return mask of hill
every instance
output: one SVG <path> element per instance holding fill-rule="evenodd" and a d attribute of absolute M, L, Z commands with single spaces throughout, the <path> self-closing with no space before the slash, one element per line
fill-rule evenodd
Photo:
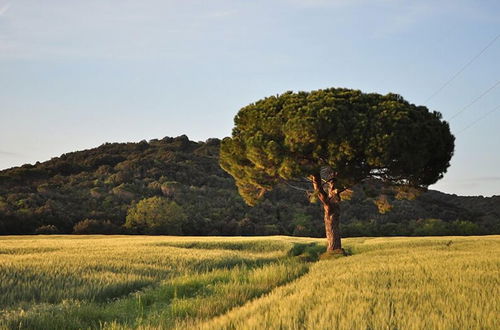
<path fill-rule="evenodd" d="M 193 142 L 184 136 L 132 143 L 107 143 L 93 149 L 68 153 L 45 162 L 0 171 L 0 234 L 63 233 L 124 233 L 123 225 L 129 208 L 148 197 L 161 196 L 180 205 L 187 219 L 182 226 L 182 235 L 270 235 L 323 236 L 322 214 L 318 204 L 310 203 L 305 192 L 285 185 L 268 194 L 262 203 L 253 208 L 246 206 L 238 194 L 233 179 L 218 166 L 219 139 L 210 139 L 204 142 Z M 342 229 L 344 236 L 490 234 L 500 233 L 500 197 L 464 197 L 432 191 L 421 193 L 385 187 L 378 182 L 369 182 L 359 186 L 342 203 L 343 210 Z"/>

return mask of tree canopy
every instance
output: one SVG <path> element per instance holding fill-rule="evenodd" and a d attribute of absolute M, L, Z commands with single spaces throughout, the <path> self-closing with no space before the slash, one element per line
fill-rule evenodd
<path fill-rule="evenodd" d="M 170 201 L 165 198 L 156 196 L 144 199 L 139 202 L 133 207 L 129 209 L 126 219 L 125 226 L 137 230 L 138 233 L 155 234 L 178 235 L 182 234 L 182 225 L 186 220 L 186 216 L 180 206 L 173 201 Z"/>
<path fill-rule="evenodd" d="M 313 184 L 315 192 L 325 205 L 339 199 L 340 193 L 368 178 L 376 178 L 394 183 L 422 187 L 426 187 L 440 179 L 447 170 L 454 148 L 454 139 L 447 122 L 443 121 L 440 112 L 431 112 L 425 107 L 411 104 L 396 94 L 383 95 L 342 88 L 332 88 L 308 92 L 290 92 L 265 98 L 242 108 L 235 117 L 235 126 L 231 136 L 221 142 L 220 166 L 234 177 L 240 193 L 251 206 L 277 184 L 284 181 L 307 179 Z"/>

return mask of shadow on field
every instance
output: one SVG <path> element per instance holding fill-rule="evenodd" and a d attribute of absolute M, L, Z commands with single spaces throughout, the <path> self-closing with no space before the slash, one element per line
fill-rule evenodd
<path fill-rule="evenodd" d="M 204 241 L 194 242 L 161 242 L 150 244 L 153 246 L 162 246 L 190 249 L 217 250 L 215 249 L 226 250 L 261 252 L 272 252 L 285 250 L 288 246 L 288 242 L 278 242 L 255 240 L 251 240 L 242 242 L 220 241 L 210 241 L 202 242 Z"/>
<path fill-rule="evenodd" d="M 319 245 L 316 243 L 294 243 L 292 248 L 288 251 L 288 256 L 297 257 L 300 261 L 307 262 L 314 262 L 319 260 L 321 255 L 326 251 L 326 247 L 323 245 Z"/>

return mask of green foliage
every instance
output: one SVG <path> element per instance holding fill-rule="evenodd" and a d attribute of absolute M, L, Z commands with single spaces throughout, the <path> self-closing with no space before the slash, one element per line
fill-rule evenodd
<path fill-rule="evenodd" d="M 437 112 L 429 112 L 427 108 L 410 104 L 397 94 L 366 94 L 356 90 L 330 88 L 309 92 L 287 93 L 262 99 L 241 109 L 236 116 L 232 137 L 225 138 L 221 144 L 220 165 L 234 177 L 240 193 L 249 205 L 254 205 L 264 194 L 282 180 L 299 179 L 319 172 L 326 166 L 334 173 L 337 187 L 351 187 L 369 177 L 376 177 L 393 182 L 426 187 L 441 178 L 449 165 L 454 147 L 454 138 L 448 126 Z"/>
<path fill-rule="evenodd" d="M 440 236 L 448 234 L 448 229 L 445 222 L 439 219 L 424 219 L 426 220 L 421 220 L 417 222 L 418 224 L 415 230 L 415 234 L 418 236 L 428 235 L 433 236 Z"/>
<path fill-rule="evenodd" d="M 314 243 L 294 243 L 293 247 L 289 250 L 288 255 L 291 256 L 298 257 L 300 260 L 310 262 L 318 260 L 321 254 L 325 252 L 325 246 Z"/>
<path fill-rule="evenodd" d="M 452 235 L 476 235 L 481 233 L 480 227 L 477 224 L 470 221 L 461 220 L 457 220 L 452 222 L 449 224 L 449 233 Z"/>
<path fill-rule="evenodd" d="M 300 208 L 294 212 L 292 220 L 292 225 L 294 226 L 293 233 L 294 236 L 300 236 L 309 237 L 314 236 L 313 233 L 313 222 L 311 216 L 307 214 L 301 212 Z"/>
<path fill-rule="evenodd" d="M 183 210 L 176 202 L 160 197 L 152 197 L 141 200 L 136 205 L 129 209 L 126 219 L 125 227 L 136 231 L 143 234 L 154 234 L 177 235 L 182 234 L 182 225 L 187 220 Z"/>
<path fill-rule="evenodd" d="M 147 143 L 109 143 L 93 149 L 70 153 L 46 162 L 0 171 L 0 235 L 23 234 L 32 234 L 41 226 L 55 226 L 61 234 L 73 233 L 75 225 L 85 219 L 93 220 L 86 232 L 104 234 L 121 233 L 129 209 L 143 199 L 153 197 L 163 197 L 175 202 L 181 207 L 187 219 L 182 226 L 182 234 L 187 235 L 305 235 L 319 237 L 324 235 L 321 210 L 317 205 L 309 203 L 305 192 L 293 189 L 286 185 L 279 185 L 265 195 L 261 203 L 253 207 L 248 207 L 235 189 L 234 179 L 219 167 L 219 139 L 210 139 L 205 142 L 186 141 L 186 137 L 153 139 Z M 393 192 L 387 191 L 379 181 L 365 182 L 341 198 L 343 236 L 406 235 L 415 235 L 415 231 L 420 225 L 419 219 L 439 219 L 447 224 L 450 234 L 464 235 L 500 233 L 500 196 L 488 197 L 463 197 L 431 191 L 425 192 L 396 185 Z M 376 200 L 383 193 L 392 209 L 382 215 L 378 210 Z M 57 171 L 62 161 L 72 164 L 70 174 Z M 464 225 L 452 225 L 458 221 L 468 221 L 476 225 L 474 230 Z"/>

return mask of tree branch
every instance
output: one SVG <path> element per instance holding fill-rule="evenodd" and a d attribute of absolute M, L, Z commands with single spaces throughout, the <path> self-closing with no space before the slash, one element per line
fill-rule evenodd
<path fill-rule="evenodd" d="M 289 183 L 285 180 L 283 180 L 284 183 L 290 187 L 297 190 L 304 191 L 309 193 L 310 191 L 309 189 L 305 189 L 300 187 L 295 186 Z"/>
<path fill-rule="evenodd" d="M 321 175 L 318 173 L 315 174 L 311 175 L 311 179 L 313 186 L 314 190 L 318 192 L 318 197 L 321 201 L 324 204 L 328 204 L 329 200 L 328 194 L 324 191 Z"/>

